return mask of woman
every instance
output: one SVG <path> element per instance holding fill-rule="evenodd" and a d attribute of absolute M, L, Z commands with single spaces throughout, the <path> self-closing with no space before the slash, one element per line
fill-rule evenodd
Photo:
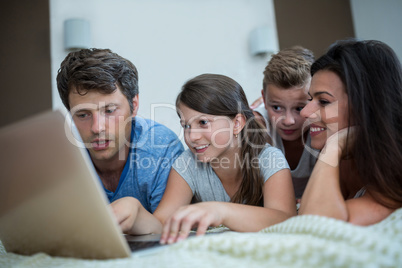
<path fill-rule="evenodd" d="M 269 138 L 265 129 L 256 121 L 250 108 L 243 90 L 239 84 L 232 79 L 223 75 L 205 74 L 196 77 L 186 82 L 176 100 L 177 111 L 184 130 L 186 144 L 190 148 L 174 161 L 163 198 L 152 216 L 146 212 L 133 197 L 123 198 L 116 201 L 112 205 L 123 232 L 137 234 L 148 232 L 162 232 L 161 243 L 173 243 L 186 238 L 192 228 L 197 227 L 197 234 L 201 235 L 211 226 L 224 225 L 235 231 L 258 231 L 267 226 L 278 223 L 296 214 L 295 200 L 289 167 L 281 151 L 266 143 Z"/>
<path fill-rule="evenodd" d="M 309 92 L 311 100 L 301 112 L 310 125 L 311 146 L 321 151 L 301 201 L 300 214 L 315 214 L 331 217 L 360 225 L 369 225 L 381 221 L 402 205 L 402 137 L 400 133 L 402 126 L 402 69 L 398 58 L 390 47 L 379 41 L 368 41 L 346 40 L 337 42 L 330 47 L 327 53 L 318 59 L 311 67 L 312 80 Z"/>

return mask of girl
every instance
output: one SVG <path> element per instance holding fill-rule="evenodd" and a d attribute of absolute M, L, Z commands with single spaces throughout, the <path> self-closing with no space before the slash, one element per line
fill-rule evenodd
<path fill-rule="evenodd" d="M 402 205 L 402 137 L 400 133 L 402 126 L 401 108 L 402 104 L 402 70 L 400 62 L 391 48 L 379 41 L 364 41 L 349 40 L 337 42 L 311 66 L 312 80 L 309 92 L 312 101 L 300 112 L 310 123 L 311 146 L 321 151 L 301 201 L 300 214 L 314 214 L 328 216 L 360 225 L 369 225 L 381 221 Z"/>
<path fill-rule="evenodd" d="M 266 132 L 256 121 L 240 85 L 228 77 L 222 75 L 204 74 L 189 80 L 183 87 L 175 102 L 185 136 L 185 141 L 189 148 L 173 164 L 164 195 L 153 215 L 146 213 L 134 198 L 125 198 L 117 201 L 112 205 L 124 232 L 136 234 L 150 232 L 162 232 L 161 243 L 173 243 L 186 238 L 192 228 L 197 227 L 197 235 L 204 234 L 208 227 L 222 224 L 235 231 L 257 231 L 270 225 L 278 223 L 296 214 L 293 189 L 290 173 L 286 160 L 279 150 L 267 144 L 268 137 Z"/>

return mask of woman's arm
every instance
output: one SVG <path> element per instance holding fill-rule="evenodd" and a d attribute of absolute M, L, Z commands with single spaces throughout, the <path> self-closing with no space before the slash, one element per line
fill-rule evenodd
<path fill-rule="evenodd" d="M 299 211 L 299 215 L 308 214 L 320 215 L 334 218 L 344 220 L 346 221 L 348 217 L 346 205 L 340 188 L 339 171 L 339 163 L 341 154 L 337 147 L 328 147 L 324 148 L 322 153 L 319 156 L 306 187 L 306 188 L 302 197 Z"/>
<path fill-rule="evenodd" d="M 283 169 L 270 177 L 264 185 L 263 193 L 264 195 L 264 207 L 260 207 L 233 203 L 225 202 L 204 202 L 182 207 L 167 220 L 163 227 L 161 243 L 173 243 L 185 239 L 192 228 L 197 226 L 197 235 L 203 235 L 209 226 L 217 226 L 222 224 L 234 231 L 247 232 L 253 232 L 258 231 L 266 227 L 283 221 L 296 214 L 296 209 L 294 193 L 290 172 L 288 169 Z"/>
<path fill-rule="evenodd" d="M 348 129 L 343 129 L 328 138 L 324 147 L 321 151 L 313 170 L 301 200 L 299 215 L 308 214 L 312 214 L 325 216 L 347 221 L 348 215 L 345 201 L 343 197 L 340 184 L 339 169 L 339 165 L 343 151 L 345 147 Z"/>
<path fill-rule="evenodd" d="M 384 206 L 379 203 L 375 200 L 370 192 L 366 191 L 366 192 L 362 197 L 354 199 L 350 199 L 345 201 L 348 213 L 348 222 L 352 223 L 352 224 L 365 226 L 370 225 L 377 223 L 381 221 L 390 215 L 396 209 L 391 209 Z"/>
<path fill-rule="evenodd" d="M 299 211 L 299 215 L 308 214 L 319 215 L 333 218 L 349 222 L 353 224 L 365 226 L 379 222 L 384 219 L 392 213 L 395 209 L 390 209 L 377 202 L 368 190 L 362 197 L 345 200 L 342 194 L 339 182 L 339 168 L 335 167 L 320 159 L 319 157 L 302 198 Z"/>
<path fill-rule="evenodd" d="M 369 225 L 380 221 L 386 217 L 394 211 L 380 204 L 372 195 L 368 190 L 361 198 L 345 200 L 343 196 L 340 185 L 339 166 L 345 147 L 347 133 L 348 129 L 343 129 L 329 138 L 316 163 L 302 198 L 299 215 L 308 214 L 318 215 L 330 217 L 345 221 L 359 225 Z M 353 129 L 348 130 L 353 132 Z"/>
<path fill-rule="evenodd" d="M 114 213 L 123 232 L 128 234 L 132 234 L 136 235 L 152 233 L 160 233 L 162 230 L 162 225 L 166 219 L 168 217 L 181 206 L 189 204 L 193 195 L 191 189 L 182 177 L 172 168 L 170 172 L 165 192 L 154 214 L 152 214 L 145 209 L 138 200 L 132 197 L 125 197 L 117 200 L 111 204 Z"/>

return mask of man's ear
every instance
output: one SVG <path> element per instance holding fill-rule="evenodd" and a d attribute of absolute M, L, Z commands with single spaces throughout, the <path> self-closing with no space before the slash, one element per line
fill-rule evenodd
<path fill-rule="evenodd" d="M 246 123 L 246 119 L 244 115 L 240 114 L 237 114 L 233 120 L 234 123 L 233 134 L 236 135 L 240 133 L 244 127 Z"/>
<path fill-rule="evenodd" d="M 139 106 L 139 96 L 138 94 L 132 99 L 133 109 L 132 117 L 135 117 L 137 114 Z"/>

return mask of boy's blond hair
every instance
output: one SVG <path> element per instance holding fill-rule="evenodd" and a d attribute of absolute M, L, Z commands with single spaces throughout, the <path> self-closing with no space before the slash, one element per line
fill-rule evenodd
<path fill-rule="evenodd" d="M 284 49 L 276 54 L 274 54 L 266 67 L 264 71 L 263 88 L 265 94 L 267 84 L 273 84 L 281 88 L 287 89 L 296 86 L 303 87 L 311 78 L 310 70 L 311 66 L 314 61 L 314 57 L 313 52 L 300 46 L 295 46 L 293 47 Z"/>

